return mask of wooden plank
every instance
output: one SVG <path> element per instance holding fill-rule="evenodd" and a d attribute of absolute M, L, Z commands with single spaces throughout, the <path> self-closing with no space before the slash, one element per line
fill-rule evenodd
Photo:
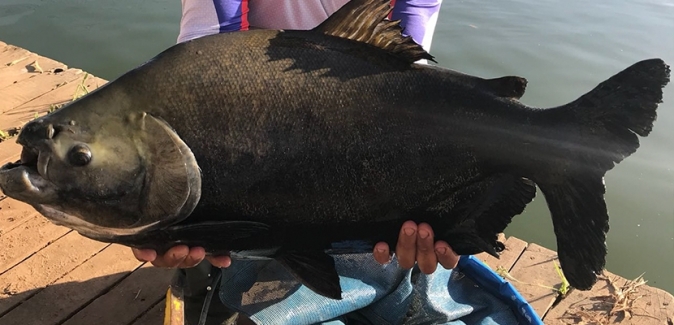
<path fill-rule="evenodd" d="M 0 65 L 0 89 L 17 83 L 42 73 L 58 71 L 65 71 L 68 67 L 63 63 L 44 57 L 42 57 L 34 53 L 29 53 L 27 57 L 21 58 L 22 60 L 16 64 L 8 66 L 6 65 Z"/>
<path fill-rule="evenodd" d="M 632 318 L 627 317 L 621 311 L 611 315 L 610 312 L 616 304 L 612 296 L 615 292 L 610 285 L 609 278 L 615 287 L 619 288 L 629 281 L 606 271 L 607 278 L 600 279 L 594 287 L 588 291 L 573 290 L 544 316 L 545 324 L 577 324 L 584 321 L 590 324 L 590 320 L 597 320 L 601 324 L 641 324 L 646 325 L 667 324 L 668 320 L 674 319 L 674 297 L 663 290 L 643 285 L 635 292 L 634 297 L 638 297 L 632 306 Z"/>
<path fill-rule="evenodd" d="M 42 216 L 36 214 L 23 224 L 0 236 L 0 247 L 3 247 L 0 251 L 0 275 L 16 265 L 36 252 L 47 246 L 52 242 L 62 237 L 72 230 L 61 226 L 57 226 Z M 0 276 L 0 290 L 2 290 L 7 283 L 2 281 L 2 276 Z"/>
<path fill-rule="evenodd" d="M 131 253 L 129 248 L 121 245 L 110 245 L 99 253 L 76 268 L 63 277 L 17 307 L 0 319 L 0 323 L 5 324 L 40 325 L 57 325 L 64 321 L 81 308 L 100 296 L 143 264 L 135 259 Z M 34 313 L 37 309 L 40 313 Z"/>
<path fill-rule="evenodd" d="M 142 316 L 134 321 L 131 325 L 161 325 L 165 323 L 163 323 L 165 307 L 166 307 L 165 303 L 165 299 L 162 299 Z"/>
<path fill-rule="evenodd" d="M 32 52 L 22 48 L 12 45 L 5 45 L 0 52 L 0 67 L 9 67 L 13 65 L 23 63 L 31 56 Z"/>
<path fill-rule="evenodd" d="M 480 259 L 486 264 L 493 270 L 497 270 L 499 266 L 504 268 L 510 271 L 526 248 L 528 244 L 520 239 L 511 236 L 504 242 L 505 246 L 505 250 L 500 254 L 498 259 L 486 253 L 481 253 L 474 256 Z"/>
<path fill-rule="evenodd" d="M 99 252 L 109 244 L 103 243 L 87 239 L 75 232 L 71 232 L 40 251 L 15 267 L 0 276 L 0 315 L 4 315 L 23 301 L 31 297 L 53 282 L 62 277 L 79 265 Z"/>
<path fill-rule="evenodd" d="M 0 238 L 4 234 L 21 225 L 27 221 L 37 213 L 33 207 L 25 203 L 9 198 L 0 200 Z"/>
<path fill-rule="evenodd" d="M 15 139 L 10 139 L 5 141 L 0 142 L 0 166 L 1 166 L 9 162 L 13 162 L 19 159 L 21 150 L 21 146 L 17 144 Z"/>
<path fill-rule="evenodd" d="M 36 113 L 42 116 L 47 113 L 52 105 L 61 105 L 65 103 L 70 102 L 77 91 L 81 96 L 84 92 L 78 89 L 81 83 L 86 74 L 79 74 L 76 78 L 40 96 L 7 111 L 1 114 L 0 125 L 0 130 L 6 130 L 16 127 L 21 127 L 26 123 L 35 118 Z M 89 92 L 106 83 L 106 81 L 91 75 L 87 75 L 83 84 Z"/>
<path fill-rule="evenodd" d="M 0 96 L 3 100 L 0 103 L 0 113 L 6 112 L 14 108 L 42 95 L 47 92 L 52 90 L 65 83 L 77 79 L 84 71 L 71 68 L 59 74 L 49 73 L 38 74 L 21 82 L 0 89 Z"/>
<path fill-rule="evenodd" d="M 643 286 L 643 289 L 637 293 L 644 296 L 636 300 L 633 305 L 633 316 L 630 320 L 632 324 L 673 324 L 674 318 L 674 296 L 664 290 L 648 286 Z"/>
<path fill-rule="evenodd" d="M 108 293 L 100 297 L 62 324 L 65 325 L 79 325 L 84 324 L 111 325 L 128 324 L 139 318 L 142 314 L 164 298 L 167 289 L 175 270 L 155 267 L 150 264 L 146 263 L 117 285 Z"/>
<path fill-rule="evenodd" d="M 522 296 L 527 300 L 538 315 L 543 317 L 556 298 L 556 294 L 553 290 L 544 287 L 558 288 L 561 284 L 561 280 L 557 273 L 553 263 L 557 257 L 556 252 L 535 244 L 529 244 L 509 273 L 512 277 L 519 281 L 510 281 Z"/>

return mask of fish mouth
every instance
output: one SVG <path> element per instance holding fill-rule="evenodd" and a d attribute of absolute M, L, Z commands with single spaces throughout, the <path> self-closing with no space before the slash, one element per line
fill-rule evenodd
<path fill-rule="evenodd" d="M 24 146 L 21 155 L 20 164 L 29 168 L 36 170 L 39 175 L 46 180 L 48 180 L 47 169 L 50 160 L 50 156 L 46 153 L 37 149 Z"/>
<path fill-rule="evenodd" d="M 47 167 L 50 159 L 48 154 L 35 148 L 24 145 L 21 153 L 20 160 L 8 163 L 0 167 L 0 189 L 8 196 L 15 199 L 29 204 L 55 224 L 62 226 L 70 226 L 74 217 L 49 206 L 57 201 L 57 187 L 47 179 Z"/>
<path fill-rule="evenodd" d="M 55 189 L 47 177 L 47 169 L 50 159 L 48 154 L 33 148 L 24 146 L 22 151 L 20 160 L 8 163 L 0 167 L 0 189 L 8 196 L 18 200 L 23 201 L 32 205 L 49 201 L 56 197 Z"/>

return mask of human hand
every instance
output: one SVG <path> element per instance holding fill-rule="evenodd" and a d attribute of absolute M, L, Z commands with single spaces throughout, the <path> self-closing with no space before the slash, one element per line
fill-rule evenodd
<path fill-rule="evenodd" d="M 438 263 L 447 269 L 452 269 L 456 267 L 460 258 L 445 241 L 434 242 L 434 234 L 431 226 L 426 223 L 422 223 L 418 225 L 412 221 L 406 221 L 401 228 L 395 252 L 397 257 L 398 263 L 401 268 L 408 269 L 413 267 L 416 260 L 419 267 L 420 271 L 426 274 L 430 274 L 435 271 Z M 373 254 L 376 261 L 384 265 L 390 261 L 389 248 L 388 244 L 384 242 L 380 242 L 375 245 Z"/>
<path fill-rule="evenodd" d="M 142 249 L 132 248 L 132 252 L 137 259 L 142 262 L 151 262 L 155 267 L 180 268 L 190 268 L 195 266 L 201 262 L 205 257 L 213 266 L 224 268 L 231 266 L 231 258 L 228 256 L 207 256 L 203 247 L 194 247 L 190 248 L 185 245 L 178 245 L 169 249 L 165 254 L 158 256 L 156 251 L 151 249 Z"/>

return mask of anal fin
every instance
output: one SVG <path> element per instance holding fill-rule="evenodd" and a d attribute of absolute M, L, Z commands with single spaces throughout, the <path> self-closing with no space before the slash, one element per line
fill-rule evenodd
<path fill-rule="evenodd" d="M 461 255 L 472 255 L 482 252 L 486 252 L 494 257 L 498 257 L 498 253 L 504 249 L 503 243 L 498 242 L 498 234 L 504 231 L 514 216 L 522 213 L 528 203 L 532 201 L 536 194 L 535 184 L 531 180 L 508 174 L 495 174 L 487 177 L 467 187 L 455 194 L 455 200 L 462 203 L 452 207 L 449 215 L 441 220 L 451 223 L 445 228 L 449 229 L 442 234 L 442 238 L 448 242 L 455 252 Z"/>
<path fill-rule="evenodd" d="M 504 175 L 498 178 L 488 194 L 492 199 L 491 202 L 477 218 L 478 232 L 483 239 L 492 245 L 499 246 L 496 251 L 502 251 L 504 247 L 503 243 L 498 242 L 498 234 L 503 232 L 511 222 L 514 216 L 522 214 L 529 203 L 532 202 L 536 195 L 536 185 L 531 180 L 524 178 L 511 175 Z"/>
<path fill-rule="evenodd" d="M 321 295 L 333 299 L 342 300 L 342 292 L 339 277 L 336 271 L 334 260 L 332 257 L 321 251 L 307 252 L 290 252 L 286 251 L 279 254 L 275 259 L 285 266 L 288 271 L 299 281 L 304 285 L 313 291 Z"/>

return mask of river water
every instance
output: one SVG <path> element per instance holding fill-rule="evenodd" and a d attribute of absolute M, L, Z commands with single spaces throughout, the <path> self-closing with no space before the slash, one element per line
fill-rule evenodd
<path fill-rule="evenodd" d="M 572 101 L 615 73 L 642 59 L 659 57 L 674 66 L 674 0 L 638 0 L 552 1 L 548 0 L 456 1 L 444 0 L 431 51 L 440 65 L 471 74 L 487 77 L 514 75 L 526 77 L 529 82 L 523 103 L 539 107 L 552 107 Z M 0 40 L 60 61 L 109 80 L 147 60 L 176 41 L 180 16 L 180 0 L 111 1 L 105 0 L 1 0 L 0 5 Z M 607 241 L 609 250 L 607 269 L 624 277 L 633 278 L 644 272 L 649 284 L 674 293 L 674 126 L 674 84 L 665 87 L 665 95 L 652 133 L 641 141 L 640 150 L 608 172 L 605 180 L 611 228 Z M 523 215 L 516 217 L 505 233 L 556 250 L 550 215 L 540 191 L 535 201 L 528 206 Z"/>

